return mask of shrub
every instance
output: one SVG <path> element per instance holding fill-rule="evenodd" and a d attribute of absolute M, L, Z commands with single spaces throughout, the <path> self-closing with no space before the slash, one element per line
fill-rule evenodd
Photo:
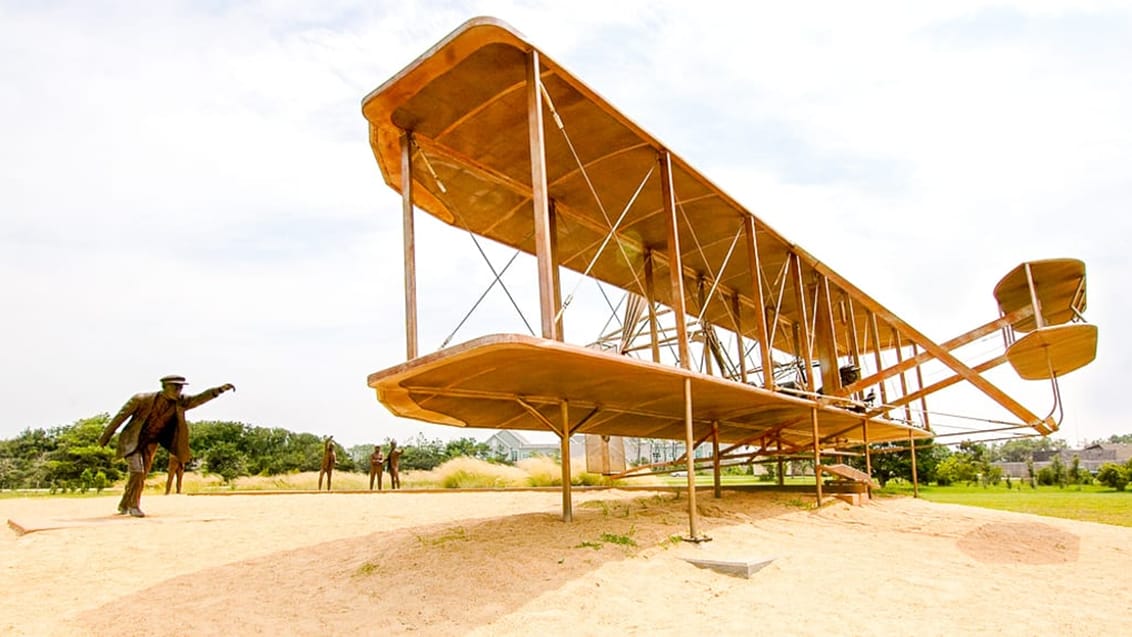
<path fill-rule="evenodd" d="M 101 493 L 105 488 L 109 486 L 110 482 L 105 471 L 98 471 L 94 477 L 93 485 L 97 493 Z"/>
<path fill-rule="evenodd" d="M 493 464 L 482 460 L 466 457 L 458 457 L 443 463 L 430 472 L 436 483 L 443 488 L 496 488 L 522 485 L 525 481 L 525 475 L 522 471 L 503 465 Z"/>
<path fill-rule="evenodd" d="M 246 460 L 244 456 L 234 444 L 226 442 L 222 442 L 213 446 L 209 451 L 205 461 L 205 470 L 220 475 L 225 484 L 230 484 L 235 478 L 248 474 Z"/>
<path fill-rule="evenodd" d="M 1103 485 L 1111 487 L 1119 491 L 1124 491 L 1130 480 L 1130 472 L 1128 467 L 1119 465 L 1112 463 L 1106 463 L 1099 470 L 1097 476 L 1097 481 Z"/>
<path fill-rule="evenodd" d="M 1037 483 L 1044 486 L 1053 486 L 1056 482 L 1056 478 L 1054 470 L 1050 467 L 1044 467 L 1037 472 Z"/>

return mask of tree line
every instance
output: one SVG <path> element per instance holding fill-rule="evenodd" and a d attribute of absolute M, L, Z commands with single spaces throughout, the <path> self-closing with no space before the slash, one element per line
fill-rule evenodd
<path fill-rule="evenodd" d="M 0 489 L 99 490 L 126 476 L 125 460 L 115 459 L 116 438 L 104 448 L 97 441 L 111 418 L 107 412 L 69 424 L 51 428 L 28 428 L 12 439 L 0 440 Z M 319 470 L 326 438 L 310 433 L 298 433 L 277 427 L 271 428 L 226 421 L 189 422 L 190 442 L 194 457 L 187 468 L 220 475 L 226 482 L 244 475 L 274 475 Z M 467 456 L 494 462 L 506 462 L 505 458 L 495 457 L 487 445 L 472 438 L 463 438 L 446 442 L 418 435 L 414 439 L 397 443 L 403 450 L 401 465 L 402 470 L 429 470 L 454 457 Z M 335 441 L 338 471 L 368 472 L 369 458 L 376 443 L 388 449 L 389 437 L 379 442 L 345 447 Z M 153 471 L 165 471 L 169 454 L 160 447 L 153 462 Z"/>
<path fill-rule="evenodd" d="M 125 476 L 125 461 L 115 458 L 115 441 L 104 448 L 97 443 L 111 416 L 105 413 L 53 428 L 28 428 L 12 439 L 0 440 L 0 489 L 100 490 Z M 1076 458 L 1066 465 L 1057 453 L 1067 448 L 1066 441 L 1049 438 L 1029 438 L 996 443 L 961 442 L 955 450 L 926 441 L 917 442 L 916 463 L 918 481 L 943 485 L 965 483 L 999 484 L 1004 475 L 995 462 L 1025 462 L 1030 468 L 1031 483 L 1064 485 L 1097 481 L 1122 491 L 1132 480 L 1132 462 L 1106 465 L 1094 476 L 1081 469 Z M 325 438 L 312 434 L 226 421 L 190 422 L 190 444 L 195 455 L 188 468 L 218 475 L 227 482 L 244 475 L 268 476 L 319 470 Z M 417 438 L 399 443 L 404 451 L 400 462 L 402 470 L 430 470 L 452 458 L 463 456 L 508 464 L 510 459 L 495 455 L 489 446 L 470 437 L 445 442 L 418 434 Z M 912 480 L 912 457 L 905 444 L 873 445 L 871 456 L 872 473 L 882 486 L 892 479 Z M 338 471 L 366 472 L 374 444 L 355 445 L 347 448 L 335 442 Z M 168 464 L 168 453 L 160 447 L 153 463 L 154 471 L 163 471 Z M 1035 472 L 1032 468 L 1035 455 L 1052 454 L 1050 465 Z M 1132 434 L 1116 435 L 1096 443 L 1132 443 Z M 849 458 L 850 464 L 864 470 L 864 457 Z M 377 443 L 388 449 L 389 437 Z"/>
<path fill-rule="evenodd" d="M 1010 486 L 1010 477 L 1005 475 L 998 462 L 1025 462 L 1030 485 L 1066 486 L 1072 484 L 1090 484 L 1094 481 L 1122 492 L 1132 480 L 1132 460 L 1122 463 L 1105 463 L 1095 475 L 1084 469 L 1076 453 L 1066 464 L 1061 454 L 1069 448 L 1064 440 L 1042 437 L 1008 440 L 1000 444 L 967 441 L 959 443 L 954 450 L 930 440 L 917 442 L 916 457 L 917 479 L 923 483 L 934 482 L 939 485 L 968 484 L 996 485 L 1004 481 Z M 891 479 L 912 480 L 912 460 L 908 442 L 874 445 L 870 456 L 873 474 L 882 487 Z M 1120 443 L 1132 445 L 1132 434 L 1110 436 L 1107 440 L 1097 440 L 1090 444 Z M 849 459 L 848 464 L 862 470 L 866 469 L 863 456 Z M 1035 457 L 1050 459 L 1048 465 L 1035 471 Z"/>

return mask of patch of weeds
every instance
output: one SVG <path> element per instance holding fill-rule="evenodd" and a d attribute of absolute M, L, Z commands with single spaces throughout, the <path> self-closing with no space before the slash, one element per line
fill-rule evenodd
<path fill-rule="evenodd" d="M 810 503 L 806 501 L 799 497 L 794 497 L 787 500 L 785 500 L 783 504 L 786 506 L 798 508 L 810 508 Z"/>
<path fill-rule="evenodd" d="M 635 534 L 635 527 L 630 527 L 628 533 L 623 535 L 605 532 L 600 535 L 597 541 L 584 541 L 575 548 L 587 547 L 597 549 L 602 548 L 604 544 L 614 544 L 624 546 L 637 546 L 637 543 L 631 536 Z"/>
<path fill-rule="evenodd" d="M 603 533 L 600 538 L 602 542 L 627 546 L 637 546 L 636 541 L 627 535 L 619 535 L 608 533 Z"/>
<path fill-rule="evenodd" d="M 659 543 L 660 547 L 666 550 L 674 546 L 678 546 L 683 543 L 682 536 L 678 535 L 671 535 L 666 538 Z"/>
<path fill-rule="evenodd" d="M 602 542 L 584 541 L 578 545 L 574 548 L 591 548 L 595 550 L 600 550 L 603 546 Z"/>
<path fill-rule="evenodd" d="M 453 541 L 468 541 L 466 530 L 461 526 L 449 530 L 439 535 L 432 537 L 417 536 L 418 541 L 424 545 L 438 546 Z"/>
<path fill-rule="evenodd" d="M 367 561 L 360 565 L 355 572 L 355 575 L 364 577 L 373 575 L 377 573 L 379 566 L 377 563 Z"/>

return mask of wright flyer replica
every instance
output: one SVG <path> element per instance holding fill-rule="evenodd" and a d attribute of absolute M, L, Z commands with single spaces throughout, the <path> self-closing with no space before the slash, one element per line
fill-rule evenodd
<path fill-rule="evenodd" d="M 823 472 L 843 477 L 859 474 L 837 460 L 850 454 L 869 458 L 870 444 L 901 443 L 914 450 L 916 441 L 935 438 L 927 408 L 929 394 L 966 382 L 1006 411 L 1010 427 L 1043 436 L 1057 430 L 1058 418 L 1037 415 L 983 375 L 1009 360 L 1023 379 L 1047 379 L 1057 392 L 1056 379 L 1094 358 L 1098 331 L 1085 321 L 1085 268 L 1079 260 L 1055 259 L 1021 264 L 994 288 L 999 310 L 988 322 L 943 343 L 932 340 L 747 210 L 506 24 L 487 17 L 465 23 L 365 98 L 362 105 L 374 154 L 386 183 L 402 195 L 407 361 L 368 376 L 379 400 L 395 415 L 453 426 L 552 431 L 562 437 L 563 519 L 571 520 L 569 438 L 575 434 L 683 441 L 687 451 L 710 445 L 706 460 L 686 452 L 692 535 L 695 539 L 695 462 L 714 464 L 717 490 L 720 462 L 788 457 L 812 459 L 819 504 Z M 538 282 L 539 334 L 488 334 L 431 352 L 419 352 L 414 213 L 418 209 L 467 232 L 532 256 Z M 571 295 L 563 296 L 562 271 L 571 271 L 623 294 L 618 329 L 582 345 L 566 341 Z M 1000 350 L 985 360 L 962 360 L 961 347 L 990 338 Z"/>

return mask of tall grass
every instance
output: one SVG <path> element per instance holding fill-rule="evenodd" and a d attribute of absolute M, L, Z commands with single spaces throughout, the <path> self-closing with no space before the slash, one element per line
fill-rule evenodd
<path fill-rule="evenodd" d="M 540 456 L 523 459 L 517 462 L 517 467 L 526 473 L 528 486 L 538 487 L 561 486 L 561 465 L 553 459 L 545 456 Z M 615 482 L 602 475 L 585 471 L 585 461 L 571 462 L 571 484 L 585 486 L 612 486 Z"/>
<path fill-rule="evenodd" d="M 515 466 L 496 464 L 473 458 L 459 457 L 448 461 L 429 471 L 402 471 L 401 476 L 402 488 L 413 489 L 512 488 L 561 486 L 561 465 L 552 458 L 537 457 L 521 460 Z M 218 475 L 189 471 L 183 475 L 182 492 L 188 494 L 233 491 L 311 491 L 318 489 L 318 472 L 289 473 L 272 476 L 242 476 L 226 485 Z M 369 489 L 368 474 L 335 471 L 332 478 L 333 491 L 363 491 Z M 602 475 L 585 471 L 584 462 L 574 462 L 571 467 L 571 484 L 578 486 L 614 486 L 618 483 Z M 147 479 L 145 493 L 149 495 L 165 493 L 166 473 L 154 473 Z M 102 493 L 120 493 L 125 482 L 120 482 Z M 383 489 L 390 490 L 390 477 L 387 472 L 383 476 Z M 646 479 L 634 479 L 632 484 L 650 484 L 654 482 Z"/>
<path fill-rule="evenodd" d="M 413 485 L 420 487 L 426 486 L 436 488 L 498 488 L 524 486 L 527 475 L 522 469 L 506 465 L 492 464 L 474 458 L 458 457 L 445 462 L 432 471 L 424 472 L 413 472 Z"/>

